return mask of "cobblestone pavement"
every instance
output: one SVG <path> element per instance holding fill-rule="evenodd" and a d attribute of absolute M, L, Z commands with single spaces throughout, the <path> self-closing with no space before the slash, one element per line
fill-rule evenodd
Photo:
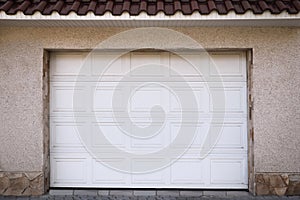
<path fill-rule="evenodd" d="M 139 200 L 223 200 L 221 199 L 228 200 L 300 200 L 300 196 L 285 196 L 281 197 L 275 196 L 254 196 L 249 193 L 245 191 L 216 191 L 210 190 L 206 191 L 188 190 L 50 190 L 47 195 L 39 196 L 24 197 L 10 196 L 0 196 L 0 199 L 7 200 L 57 200 L 98 200 Z"/>

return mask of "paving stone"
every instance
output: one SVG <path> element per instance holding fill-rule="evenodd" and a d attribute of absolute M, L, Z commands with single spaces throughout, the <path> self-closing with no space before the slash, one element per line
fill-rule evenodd
<path fill-rule="evenodd" d="M 74 190 L 74 195 L 84 195 L 93 196 L 97 196 L 98 195 L 98 191 L 96 190 Z"/>
<path fill-rule="evenodd" d="M 235 197 L 236 196 L 251 196 L 253 195 L 246 191 L 227 191 L 227 196 L 231 197 L 231 196 Z"/>
<path fill-rule="evenodd" d="M 105 196 L 71 195 L 53 195 L 33 196 L 27 197 L 5 196 L 0 196 L 0 200 L 18 200 L 16 199 L 25 200 L 98 200 L 96 199 L 103 200 L 158 200 L 300 200 L 300 196 L 251 196 L 253 195 L 245 196 L 228 196 L 230 195 L 224 196 L 197 196 L 199 197 L 193 196 L 170 196 L 166 195 L 158 196 L 133 196 L 134 191 L 130 190 L 110 190 L 115 191 L 114 194 L 121 191 L 120 195 L 112 196 L 109 195 Z M 131 195 L 124 196 L 124 191 L 126 192 L 131 191 Z M 170 191 L 174 192 L 176 190 L 158 190 L 161 191 L 166 191 L 170 192 Z M 233 191 L 230 191 L 229 194 Z M 101 190 L 104 191 L 106 190 Z"/>
<path fill-rule="evenodd" d="M 39 200 L 43 199 L 44 200 L 43 197 L 37 196 L 32 196 L 31 195 L 30 200 Z M 52 196 L 54 200 L 54 198 L 56 197 Z M 61 195 L 60 197 L 62 197 Z"/>
<path fill-rule="evenodd" d="M 63 196 L 52 196 L 48 194 L 47 195 L 39 196 L 39 199 L 42 200 L 55 200 L 55 197 L 58 198 L 58 197 L 62 197 Z"/>
<path fill-rule="evenodd" d="M 203 196 L 203 191 L 197 190 L 198 191 L 194 190 L 184 190 L 180 191 L 180 196 L 192 196 L 196 197 Z"/>
<path fill-rule="evenodd" d="M 300 200 L 300 196 L 289 196 L 289 200 Z"/>
<path fill-rule="evenodd" d="M 81 198 L 79 199 L 86 200 L 95 200 L 97 196 L 93 196 L 83 195 L 79 195 L 77 196 Z M 71 195 L 70 197 L 72 197 Z M 63 200 L 65 200 L 64 198 Z"/>
<path fill-rule="evenodd" d="M 102 196 L 106 196 L 109 195 L 109 190 L 98 190 L 98 195 Z"/>
<path fill-rule="evenodd" d="M 66 196 L 62 198 L 64 199 L 62 200 L 73 200 L 73 196 Z"/>
<path fill-rule="evenodd" d="M 44 195 L 38 197 L 43 200 L 48 199 L 53 199 L 56 197 L 52 196 L 51 196 L 48 194 Z"/>
<path fill-rule="evenodd" d="M 110 195 L 125 196 L 132 196 L 133 195 L 133 191 L 131 190 L 110 190 Z"/>
<path fill-rule="evenodd" d="M 134 190 L 133 192 L 134 196 L 155 196 L 156 195 L 156 191 L 154 190 Z"/>
<path fill-rule="evenodd" d="M 149 197 L 141 196 L 137 196 L 139 197 L 135 197 L 139 200 L 146 200 L 144 199 L 149 200 L 159 200 L 162 198 L 155 196 L 147 196 Z"/>
<path fill-rule="evenodd" d="M 160 196 L 179 196 L 179 191 L 177 190 L 157 190 L 157 195 Z"/>
<path fill-rule="evenodd" d="M 202 197 L 188 197 L 187 200 L 220 200 L 220 198 L 212 197 L 204 196 L 200 196 Z M 223 198 L 222 200 L 224 200 Z"/>
<path fill-rule="evenodd" d="M 98 196 L 94 198 L 97 198 L 95 199 L 104 200 L 110 200 L 115 199 L 110 197 L 111 196 Z"/>
<path fill-rule="evenodd" d="M 289 197 L 287 196 L 282 196 L 278 199 L 283 200 L 289 200 Z"/>
<path fill-rule="evenodd" d="M 176 200 L 189 200 L 190 198 L 191 197 L 178 196 L 180 197 L 175 197 Z"/>
<path fill-rule="evenodd" d="M 85 199 L 81 196 L 72 196 L 73 198 L 73 200 L 80 200 Z"/>
<path fill-rule="evenodd" d="M 203 195 L 206 196 L 210 196 L 221 197 L 225 197 L 226 195 L 226 191 L 219 191 L 209 190 L 205 190 L 207 191 L 203 191 Z"/>
<path fill-rule="evenodd" d="M 18 197 L 15 199 L 20 200 L 30 200 L 30 197 Z M 0 198 L 1 200 L 1 195 Z"/>
<path fill-rule="evenodd" d="M 231 200 L 253 200 L 256 198 L 253 196 L 226 196 L 226 199 Z M 256 197 L 258 200 L 262 200 L 261 196 L 260 198 Z"/>
<path fill-rule="evenodd" d="M 133 199 L 137 199 L 136 198 L 139 200 L 149 200 L 148 197 L 149 196 L 137 196 Z M 155 200 L 157 199 L 153 199 L 151 200 Z M 154 196 L 153 195 L 153 197 L 154 197 Z"/>
<path fill-rule="evenodd" d="M 279 197 L 278 196 L 274 196 L 270 195 L 268 196 L 262 196 L 261 195 L 262 199 L 267 200 L 279 200 Z M 258 197 L 259 197 L 259 196 L 258 195 Z"/>
<path fill-rule="evenodd" d="M 56 189 L 54 190 L 50 190 L 49 193 L 51 195 L 73 195 L 73 190 L 62 190 Z"/>

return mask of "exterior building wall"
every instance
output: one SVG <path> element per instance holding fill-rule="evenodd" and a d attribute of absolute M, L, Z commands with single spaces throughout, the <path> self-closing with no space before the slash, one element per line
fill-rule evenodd
<path fill-rule="evenodd" d="M 92 49 L 106 39 L 129 28 L 82 28 L 51 27 L 47 28 L 27 27 L 0 27 L 0 134 L 1 138 L 0 153 L 0 194 L 8 195 L 13 194 L 19 195 L 42 194 L 47 190 L 47 175 L 48 167 L 47 160 L 48 148 L 47 117 L 44 112 L 47 108 L 47 87 L 45 83 L 45 67 L 45 50 L 75 50 Z M 300 28 L 253 28 L 249 27 L 205 28 L 171 28 L 189 36 L 204 47 L 210 49 L 252 49 L 253 55 L 253 61 L 251 82 L 252 86 L 251 92 L 253 97 L 253 135 L 254 179 L 253 185 L 257 194 L 300 194 L 300 122 L 300 58 L 299 54 L 300 38 Z M 167 41 L 164 36 L 152 38 L 146 30 L 144 36 L 136 39 L 136 43 L 122 41 L 111 48 L 134 48 L 142 46 L 152 48 L 178 48 L 177 40 L 173 38 Z"/>

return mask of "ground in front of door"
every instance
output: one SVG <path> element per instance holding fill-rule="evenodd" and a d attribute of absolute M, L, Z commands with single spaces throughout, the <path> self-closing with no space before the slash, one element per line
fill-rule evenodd
<path fill-rule="evenodd" d="M 119 199 L 126 200 L 154 200 L 158 199 L 165 200 L 188 200 L 192 199 L 207 200 L 218 200 L 222 199 L 235 200 L 285 200 L 300 200 L 300 196 L 285 196 L 281 197 L 275 196 L 254 196 L 249 193 L 245 191 L 233 191 L 195 190 L 51 190 L 48 194 L 41 196 L 24 197 L 8 196 L 0 196 L 0 199 L 9 200 L 48 200 L 62 199 L 63 200 L 99 199 L 108 200 L 115 200 Z"/>

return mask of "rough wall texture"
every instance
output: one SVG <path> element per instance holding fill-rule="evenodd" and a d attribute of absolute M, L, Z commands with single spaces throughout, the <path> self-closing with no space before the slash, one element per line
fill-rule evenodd
<path fill-rule="evenodd" d="M 253 48 L 253 84 L 254 106 L 253 120 L 254 134 L 254 173 L 274 172 L 300 172 L 300 105 L 300 55 L 300 28 L 173 28 L 178 31 L 189 36 L 206 48 Z M 43 148 L 44 132 L 43 111 L 44 107 L 43 100 L 43 49 L 92 49 L 100 42 L 115 34 L 128 29 L 124 28 L 68 28 L 0 27 L 0 138 L 0 170 L 8 172 L 32 172 L 44 170 L 44 152 Z M 124 41 L 119 43 L 115 48 L 136 47 L 142 43 L 144 47 L 160 48 L 165 47 L 178 47 L 176 42 L 173 38 L 168 41 L 163 36 L 153 38 L 145 32 L 144 37 L 136 38 L 136 44 L 128 44 Z"/>

